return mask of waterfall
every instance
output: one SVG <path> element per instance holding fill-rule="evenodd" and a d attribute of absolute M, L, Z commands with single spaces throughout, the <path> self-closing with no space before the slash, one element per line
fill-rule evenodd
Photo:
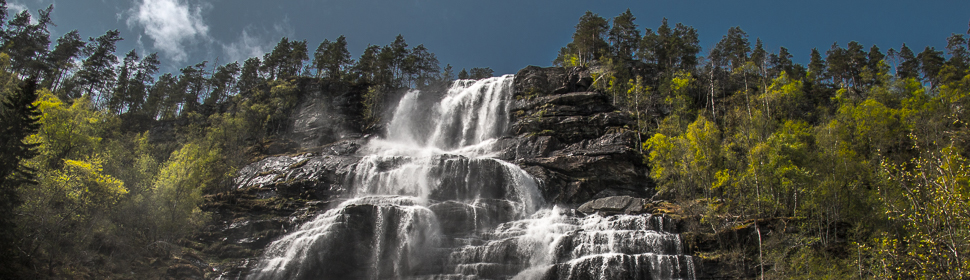
<path fill-rule="evenodd" d="M 372 140 L 361 149 L 364 155 L 345 180 L 353 196 L 270 244 L 248 279 L 613 279 L 617 277 L 639 279 L 671 279 L 692 278 L 693 266 L 691 258 L 682 254 L 679 236 L 663 225 L 670 224 L 663 217 L 623 215 L 610 217 L 586 216 L 555 207 L 547 208 L 539 191 L 540 183 L 516 165 L 492 157 L 493 145 L 508 130 L 513 75 L 480 80 L 458 80 L 444 94 L 411 90 L 400 101 L 390 121 L 385 138 Z"/>

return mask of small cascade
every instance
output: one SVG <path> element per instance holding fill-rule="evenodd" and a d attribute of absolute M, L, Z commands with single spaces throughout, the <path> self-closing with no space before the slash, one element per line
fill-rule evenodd
<path fill-rule="evenodd" d="M 640 215 L 621 215 L 606 217 L 595 215 L 583 216 L 574 212 L 557 208 L 539 210 L 529 218 L 501 224 L 491 231 L 481 235 L 482 239 L 454 250 L 446 262 L 456 275 L 472 275 L 485 279 L 692 279 L 694 269 L 691 257 L 683 255 L 680 235 L 672 231 L 668 218 L 662 216 Z"/>
<path fill-rule="evenodd" d="M 373 139 L 360 150 L 363 156 L 346 178 L 352 197 L 270 244 L 248 278 L 253 279 L 691 279 L 693 271 L 692 257 L 683 255 L 680 238 L 665 217 L 626 215 L 604 217 L 596 215 L 585 216 L 570 210 L 547 208 L 539 192 L 539 182 L 516 165 L 491 157 L 492 144 L 508 130 L 513 75 L 487 79 L 457 81 L 444 94 L 411 90 L 399 102 L 384 139 Z"/>

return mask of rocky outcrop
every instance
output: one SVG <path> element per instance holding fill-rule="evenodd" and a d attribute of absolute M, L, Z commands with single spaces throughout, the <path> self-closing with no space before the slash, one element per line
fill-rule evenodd
<path fill-rule="evenodd" d="M 637 198 L 626 196 L 614 196 L 612 197 L 602 198 L 590 201 L 583 204 L 577 208 L 578 211 L 589 214 L 598 213 L 606 215 L 615 214 L 638 214 L 645 213 L 649 204 L 648 199 Z"/>
<path fill-rule="evenodd" d="M 224 260 L 215 265 L 210 278 L 217 276 L 227 278 L 245 276 L 257 258 L 269 243 L 345 199 L 347 192 L 344 182 L 347 174 L 360 159 L 355 153 L 366 139 L 352 138 L 310 149 L 306 152 L 293 155 L 280 155 L 264 158 L 241 169 L 234 181 L 234 190 L 227 192 L 206 196 L 202 209 L 210 214 L 211 222 L 195 237 L 199 242 L 194 249 L 202 252 L 211 260 Z M 181 269 L 177 273 L 186 273 Z"/>
<path fill-rule="evenodd" d="M 317 148 L 315 153 L 306 153 L 295 155 L 283 155 L 264 158 L 241 169 L 234 181 L 236 189 L 256 188 L 263 189 L 260 195 L 266 197 L 281 195 L 288 197 L 299 197 L 305 199 L 326 199 L 331 196 L 340 195 L 347 191 L 344 186 L 344 179 L 351 170 L 352 166 L 360 159 L 355 153 L 363 143 L 363 139 L 348 139 Z"/>
<path fill-rule="evenodd" d="M 300 95 L 298 105 L 290 113 L 290 122 L 284 138 L 290 139 L 298 144 L 303 148 L 317 147 L 343 139 L 360 137 L 360 129 L 362 125 L 360 115 L 360 98 L 362 89 L 353 88 L 344 83 L 334 83 L 318 79 L 302 78 L 296 80 Z"/>
<path fill-rule="evenodd" d="M 580 208 L 585 213 L 616 214 L 657 213 L 645 199 L 652 191 L 632 118 L 614 109 L 609 97 L 589 88 L 593 81 L 589 74 L 579 69 L 530 67 L 520 71 L 514 79 L 515 99 L 510 108 L 510 135 L 501 139 L 493 146 L 495 157 L 516 164 L 543 182 L 539 187 L 547 203 L 577 205 L 596 199 Z M 208 245 L 197 248 L 211 260 L 220 260 L 213 267 L 214 274 L 225 279 L 245 277 L 269 243 L 343 202 L 348 197 L 348 176 L 361 161 L 359 150 L 369 139 L 359 135 L 359 116 L 351 105 L 351 91 L 316 82 L 301 82 L 300 88 L 309 89 L 291 115 L 293 123 L 287 134 L 300 145 L 300 152 L 263 158 L 243 168 L 233 182 L 234 191 L 207 196 L 203 211 L 211 212 L 212 222 L 198 237 L 199 243 Z M 490 227 L 509 218 L 512 206 L 491 202 L 505 193 L 481 193 L 478 204 L 449 203 L 444 198 L 428 207 L 443 222 L 442 233 L 460 235 L 478 228 Z M 348 240 L 369 234 L 370 230 L 354 223 L 354 219 L 373 219 L 373 209 L 362 206 L 347 207 L 346 236 L 332 240 Z M 319 245 L 344 250 L 363 250 L 368 248 L 351 248 L 355 242 L 338 242 Z M 332 271 L 318 272 L 336 277 L 356 277 L 337 265 Z M 327 262 L 345 261 L 347 266 L 370 265 L 369 261 L 349 259 L 327 260 Z M 451 177 L 443 177 L 441 184 L 448 184 Z M 494 174 L 503 174 L 496 164 Z M 462 173 L 455 173 L 456 178 L 466 178 Z M 445 194 L 432 193 L 433 199 Z M 483 215 L 494 219 L 479 219 Z"/>
<path fill-rule="evenodd" d="M 580 69 L 546 68 L 531 66 L 518 71 L 514 83 L 516 100 L 511 109 L 511 132 L 514 136 L 503 140 L 501 154 L 504 159 L 513 161 L 544 182 L 542 190 L 548 202 L 577 204 L 596 198 L 617 195 L 641 197 L 648 195 L 652 189 L 652 183 L 646 175 L 646 167 L 643 163 L 636 133 L 631 129 L 634 125 L 632 118 L 614 109 L 607 95 L 589 90 L 592 80 L 588 73 Z"/>

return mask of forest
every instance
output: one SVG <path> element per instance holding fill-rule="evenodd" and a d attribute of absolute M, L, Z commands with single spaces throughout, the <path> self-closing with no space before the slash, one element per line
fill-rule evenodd
<path fill-rule="evenodd" d="M 695 28 L 662 20 L 656 29 L 638 27 L 630 10 L 610 19 L 588 12 L 580 18 L 570 43 L 559 50 L 554 66 L 583 69 L 592 73 L 593 90 L 609 95 L 616 109 L 634 119 L 644 161 L 656 188 L 655 198 L 674 202 L 689 216 L 691 232 L 719 232 L 747 224 L 783 223 L 789 230 L 757 242 L 757 268 L 761 278 L 901 278 L 961 279 L 970 277 L 970 127 L 970 56 L 967 33 L 948 36 L 944 51 L 927 46 L 917 53 L 906 44 L 885 50 L 853 41 L 810 52 L 808 65 L 796 64 L 787 49 L 765 50 L 761 38 L 752 39 L 739 27 L 730 28 L 712 50 L 702 50 Z M 200 208 L 205 196 L 227 192 L 238 169 L 268 153 L 266 147 L 277 141 L 296 102 L 297 83 L 310 79 L 355 91 L 361 132 L 379 132 L 392 91 L 437 86 L 459 79 L 480 79 L 494 75 L 488 67 L 461 70 L 456 76 L 450 64 L 442 68 L 434 54 L 422 45 L 410 46 L 400 34 L 387 46 L 370 45 L 354 60 L 343 36 L 321 42 L 311 53 L 307 41 L 282 38 L 271 52 L 244 61 L 218 65 L 205 61 L 182 68 L 176 73 L 161 73 L 157 54 L 119 53 L 114 44 L 123 39 L 117 29 L 86 40 L 75 30 L 52 41 L 50 34 L 52 6 L 38 11 L 8 14 L 5 0 L 0 5 L 0 176 L 0 278 L 143 278 L 123 273 L 152 262 L 145 248 L 177 243 L 204 227 L 209 217 Z M 744 260 L 742 249 L 702 257 Z"/>
<path fill-rule="evenodd" d="M 689 214 L 698 217 L 691 230 L 717 232 L 747 223 L 755 225 L 782 222 L 788 229 L 758 242 L 756 252 L 759 277 L 790 279 L 850 278 L 957 279 L 968 278 L 970 243 L 970 186 L 968 182 L 967 102 L 970 89 L 968 42 L 965 34 L 951 34 L 944 51 L 927 46 L 917 53 L 905 45 L 885 50 L 853 41 L 843 45 L 834 42 L 827 51 L 811 50 L 808 66 L 797 64 L 784 46 L 775 52 L 764 49 L 761 38 L 753 40 L 739 27 L 731 27 L 714 48 L 702 54 L 695 29 L 681 24 L 671 25 L 664 19 L 656 29 L 639 29 L 630 10 L 608 20 L 590 12 L 580 17 L 572 43 L 562 48 L 554 64 L 565 67 L 589 67 L 594 74 L 594 88 L 613 97 L 615 106 L 635 117 L 645 160 L 657 185 L 658 197 L 675 201 Z M 741 260 L 743 252 L 729 250 L 721 258 Z"/>

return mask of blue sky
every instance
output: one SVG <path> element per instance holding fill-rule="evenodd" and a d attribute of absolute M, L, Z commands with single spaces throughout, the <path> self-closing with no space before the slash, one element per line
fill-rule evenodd
<path fill-rule="evenodd" d="M 400 33 L 412 47 L 422 43 L 437 56 L 442 65 L 450 62 L 455 68 L 490 67 L 498 74 L 512 73 L 528 65 L 549 66 L 562 46 L 568 43 L 580 16 L 588 10 L 608 19 L 629 8 L 637 18 L 636 23 L 642 28 L 656 28 L 665 16 L 670 23 L 683 23 L 699 30 L 703 55 L 733 26 L 739 26 L 749 34 L 751 42 L 760 36 L 771 53 L 781 46 L 787 47 L 797 62 L 806 63 L 812 47 L 824 52 L 836 41 L 843 45 L 854 40 L 868 46 L 876 44 L 884 51 L 905 43 L 917 52 L 930 45 L 942 50 L 950 33 L 965 34 L 970 20 L 970 1 L 881 1 L 859 0 L 825 1 L 749 1 L 745 0 L 691 1 L 655 0 L 625 1 L 614 0 L 600 1 L 563 0 L 551 1 L 519 0 L 515 1 L 421 0 L 389 1 L 365 0 L 328 0 L 324 1 L 294 0 L 262 1 L 248 0 L 7 0 L 11 13 L 26 8 L 36 15 L 38 9 L 54 3 L 52 40 L 76 28 L 84 38 L 100 36 L 110 29 L 120 29 L 125 40 L 118 44 L 119 56 L 134 48 L 140 53 L 158 52 L 163 60 L 163 71 L 174 72 L 179 68 L 206 60 L 221 64 L 260 55 L 272 49 L 281 37 L 308 41 L 311 53 L 322 40 L 345 34 L 351 54 L 356 58 L 368 44 L 387 45 Z"/>

